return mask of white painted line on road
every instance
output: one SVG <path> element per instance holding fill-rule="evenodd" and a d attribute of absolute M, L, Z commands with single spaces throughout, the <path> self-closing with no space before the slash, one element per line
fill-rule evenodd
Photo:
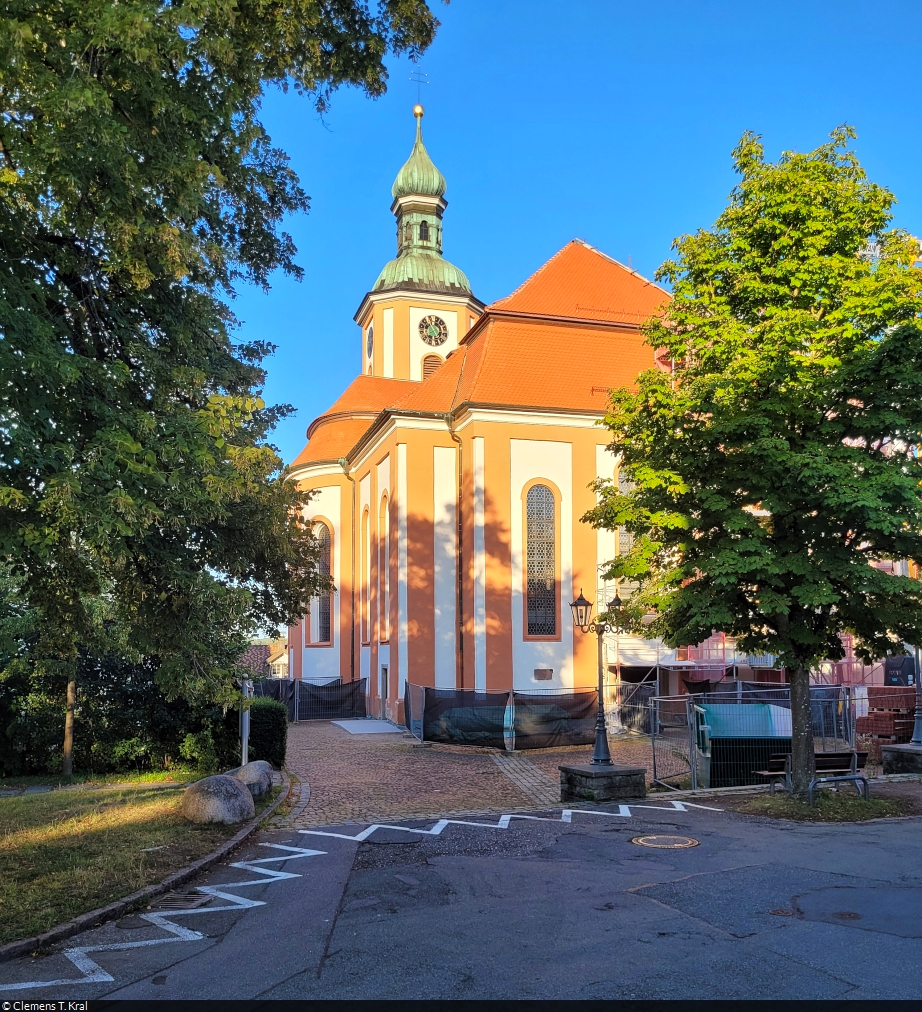
<path fill-rule="evenodd" d="M 265 864 L 305 857 L 320 856 L 326 852 L 263 842 L 260 846 L 288 852 L 281 856 L 232 863 L 230 867 L 254 872 L 262 877 L 245 881 L 227 883 L 220 886 L 198 886 L 195 891 L 227 901 L 227 905 L 158 913 L 140 914 L 141 918 L 174 936 L 141 941 L 69 948 L 62 953 L 85 975 L 78 978 L 0 984 L 0 991 L 21 990 L 32 988 L 80 984 L 114 982 L 114 978 L 86 954 L 91 952 L 118 951 L 149 947 L 175 942 L 201 940 L 205 935 L 174 923 L 172 918 L 232 910 L 240 910 L 266 905 L 265 901 L 251 900 L 226 891 L 256 885 L 264 885 L 287 879 L 303 877 L 299 874 L 259 867 Z"/>
<path fill-rule="evenodd" d="M 395 830 L 422 835 L 439 836 L 448 825 L 458 825 L 496 829 L 508 829 L 512 819 L 566 823 L 571 823 L 574 814 L 629 818 L 633 815 L 632 809 L 646 809 L 671 812 L 680 811 L 685 812 L 692 808 L 721 812 L 723 809 L 677 801 L 668 801 L 667 806 L 638 804 L 628 805 L 621 804 L 618 811 L 570 810 L 563 810 L 559 819 L 552 819 L 547 817 L 513 813 L 500 815 L 496 823 L 477 822 L 457 819 L 440 819 L 431 828 L 421 829 L 389 824 L 372 824 L 356 835 L 351 835 L 319 830 L 303 829 L 299 830 L 300 834 L 316 835 L 359 842 L 366 840 L 377 830 Z"/>

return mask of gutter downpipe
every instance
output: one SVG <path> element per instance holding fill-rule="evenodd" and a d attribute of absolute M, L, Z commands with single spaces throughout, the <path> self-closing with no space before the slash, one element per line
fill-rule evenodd
<path fill-rule="evenodd" d="M 350 614 L 350 681 L 355 681 L 355 583 L 356 561 L 355 557 L 356 527 L 356 511 L 355 507 L 356 483 L 350 472 L 348 458 L 344 457 L 338 460 L 345 476 L 352 483 L 351 536 L 350 556 L 351 560 L 351 578 L 350 591 L 351 595 Z"/>

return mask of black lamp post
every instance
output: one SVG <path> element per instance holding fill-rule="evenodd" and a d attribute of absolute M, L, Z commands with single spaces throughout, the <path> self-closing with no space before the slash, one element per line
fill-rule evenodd
<path fill-rule="evenodd" d="M 610 766 L 614 765 L 609 750 L 604 704 L 603 637 L 607 633 L 620 628 L 620 610 L 623 604 L 617 593 L 608 607 L 616 609 L 617 618 L 615 623 L 596 621 L 591 621 L 593 603 L 584 598 L 582 588 L 579 597 L 570 605 L 575 623 L 584 633 L 595 632 L 597 637 L 598 679 L 598 705 L 594 751 L 590 764 Z"/>

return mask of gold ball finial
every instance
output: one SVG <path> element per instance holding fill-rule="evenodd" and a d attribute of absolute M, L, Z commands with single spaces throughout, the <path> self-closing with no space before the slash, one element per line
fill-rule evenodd
<path fill-rule="evenodd" d="M 424 114 L 424 110 L 422 104 L 416 104 L 413 109 L 413 113 L 416 118 L 421 118 Z"/>

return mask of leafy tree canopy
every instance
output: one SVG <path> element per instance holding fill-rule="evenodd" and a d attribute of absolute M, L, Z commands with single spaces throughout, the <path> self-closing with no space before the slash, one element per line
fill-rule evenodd
<path fill-rule="evenodd" d="M 383 0 L 372 10 L 360 0 L 119 0 L 5 0 L 0 28 L 0 553 L 18 593 L 38 615 L 42 649 L 67 657 L 100 635 L 99 606 L 119 628 L 130 629 L 136 651 L 161 658 L 160 680 L 170 693 L 229 698 L 227 666 L 216 661 L 215 638 L 294 620 L 321 586 L 313 538 L 299 522 L 304 500 L 286 477 L 266 436 L 287 407 L 266 408 L 259 396 L 268 344 L 234 342 L 226 300 L 241 281 L 266 286 L 273 270 L 299 275 L 291 239 L 280 229 L 284 215 L 308 209 L 308 200 L 282 151 L 275 147 L 258 119 L 262 89 L 269 83 L 306 92 L 322 112 L 336 87 L 352 83 L 373 97 L 386 90 L 385 54 L 425 49 L 438 25 L 423 0 Z"/>
<path fill-rule="evenodd" d="M 609 575 L 640 583 L 631 608 L 636 623 L 643 612 L 657 613 L 652 629 L 673 645 L 699 643 L 716 630 L 736 637 L 744 651 L 774 653 L 804 693 L 809 668 L 821 659 L 842 657 L 841 633 L 853 633 L 861 655 L 872 659 L 922 640 L 922 583 L 875 568 L 875 560 L 922 558 L 922 323 L 922 272 L 916 267 L 920 244 L 904 231 L 889 228 L 894 194 L 870 182 L 848 144 L 855 132 L 841 126 L 828 143 L 807 154 L 785 152 L 776 163 L 766 162 L 760 138 L 745 133 L 733 155 L 740 181 L 713 227 L 675 240 L 675 255 L 656 275 L 672 285 L 674 297 L 646 328 L 647 340 L 672 367 L 642 373 L 635 389 L 615 390 L 607 422 L 632 490 L 601 482 L 599 506 L 584 518 L 600 528 L 626 527 L 636 535 L 631 553 L 613 561 Z"/>

